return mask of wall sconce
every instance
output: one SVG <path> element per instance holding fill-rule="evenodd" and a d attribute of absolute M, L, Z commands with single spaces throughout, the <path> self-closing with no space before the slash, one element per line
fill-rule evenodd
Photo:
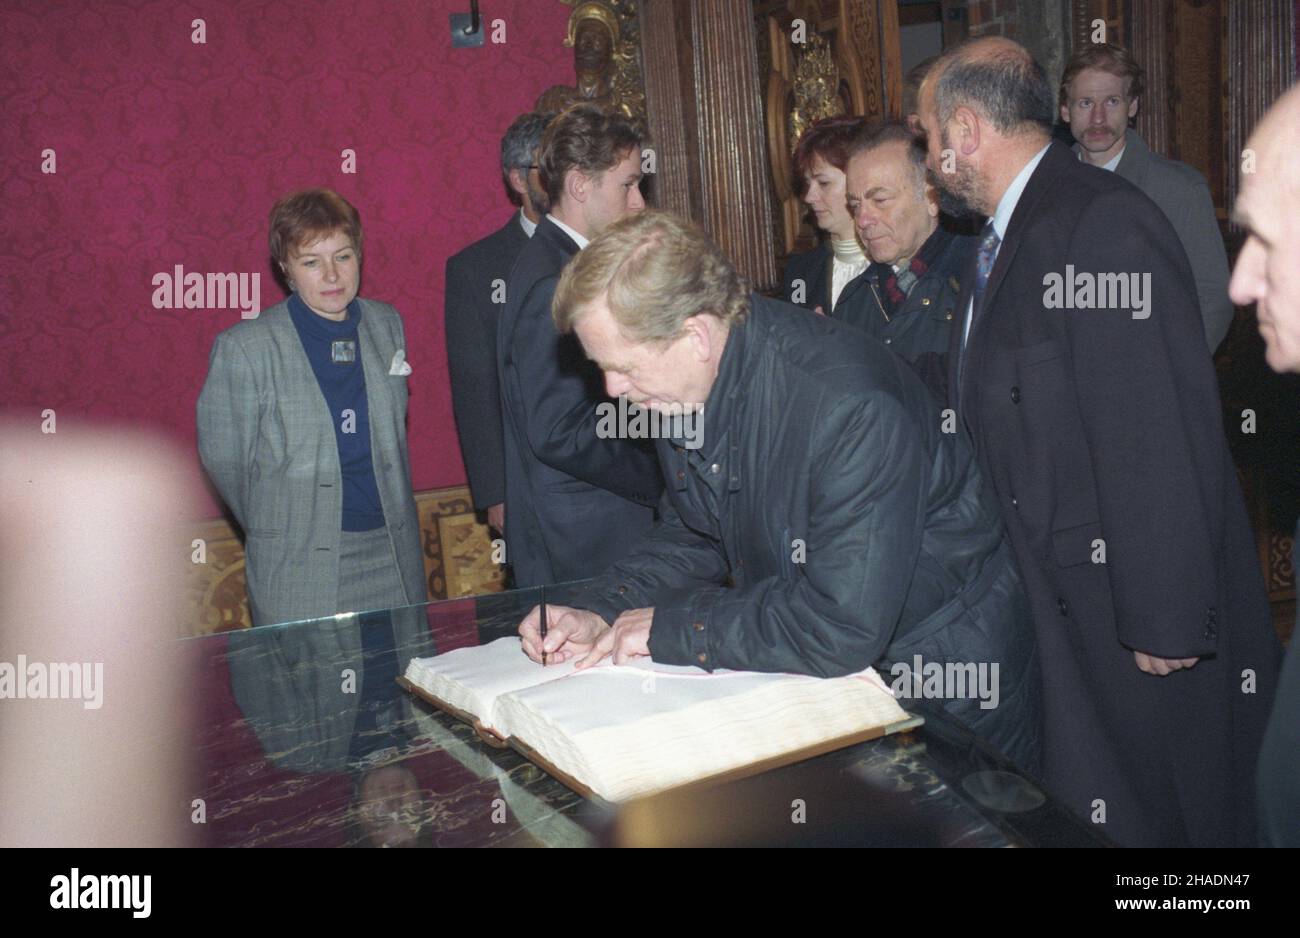
<path fill-rule="evenodd" d="M 479 47 L 485 45 L 485 37 L 482 20 L 480 14 L 478 0 L 471 0 L 471 12 L 467 14 L 450 14 L 450 21 L 452 44 L 453 48 Z"/>

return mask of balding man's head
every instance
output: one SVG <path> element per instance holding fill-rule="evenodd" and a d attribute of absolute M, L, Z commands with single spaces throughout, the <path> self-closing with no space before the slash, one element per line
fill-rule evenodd
<path fill-rule="evenodd" d="M 1283 187 L 1300 192 L 1300 177 L 1297 173 L 1297 153 L 1300 146 L 1300 85 L 1284 93 L 1265 114 L 1247 142 L 1247 150 L 1253 152 L 1256 166 L 1245 176 L 1273 177 Z"/>
<path fill-rule="evenodd" d="M 1275 370 L 1300 372 L 1300 88 L 1293 88 L 1281 97 L 1268 112 L 1249 139 L 1243 161 L 1240 193 L 1233 212 L 1234 220 L 1249 232 L 1235 265 L 1229 291 L 1234 302 L 1240 305 L 1256 304 L 1257 324 L 1266 344 L 1266 359 Z"/>
<path fill-rule="evenodd" d="M 940 58 L 927 76 L 926 83 L 932 86 L 935 106 L 941 125 L 950 122 L 957 108 L 964 106 L 978 111 L 996 131 L 1005 136 L 1028 133 L 1045 138 L 1050 132 L 1054 118 L 1054 100 L 1050 85 L 1042 68 L 1025 48 L 1009 39 L 990 37 L 975 40 L 959 46 Z"/>
<path fill-rule="evenodd" d="M 1043 70 L 1025 48 L 1005 38 L 983 38 L 966 43 L 942 55 L 927 72 L 918 97 L 918 123 L 927 143 L 927 164 L 940 191 L 944 209 L 953 214 L 991 214 L 1010 179 L 1004 178 L 1009 165 L 1023 166 L 1029 156 L 1047 143 L 1054 114 L 1054 97 Z"/>

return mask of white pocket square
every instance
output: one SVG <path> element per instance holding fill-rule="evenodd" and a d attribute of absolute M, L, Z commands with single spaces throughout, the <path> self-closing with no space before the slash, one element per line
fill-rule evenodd
<path fill-rule="evenodd" d="M 404 349 L 398 349 L 394 354 L 392 361 L 390 365 L 389 375 L 400 376 L 405 376 L 412 373 L 412 369 L 409 363 L 405 362 L 405 354 Z"/>

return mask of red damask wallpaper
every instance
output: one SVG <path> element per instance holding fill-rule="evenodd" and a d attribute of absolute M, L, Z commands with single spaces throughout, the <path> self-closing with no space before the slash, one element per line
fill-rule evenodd
<path fill-rule="evenodd" d="M 240 304 L 252 305 L 253 273 L 259 274 L 261 308 L 284 298 L 271 270 L 266 243 L 268 214 L 276 198 L 295 189 L 324 184 L 344 194 L 361 212 L 367 244 L 361 295 L 393 303 L 404 317 L 411 366 L 410 445 L 414 487 L 421 490 L 465 481 L 452 416 L 442 321 L 444 263 L 449 255 L 500 226 L 511 209 L 499 179 L 499 141 L 509 122 L 551 84 L 573 81 L 572 51 L 560 46 L 570 8 L 555 0 L 482 0 L 489 41 L 478 49 L 451 49 L 448 14 L 469 11 L 469 0 L 288 0 L 36 2 L 1 1 L 0 234 L 0 406 L 37 428 L 44 410 L 53 409 L 60 434 L 102 419 L 154 428 L 194 453 L 194 411 L 215 334 L 240 320 Z M 206 295 L 178 308 L 154 308 L 157 275 L 175 276 L 177 265 L 186 273 L 228 273 L 229 294 Z M 220 502 L 211 495 L 197 516 L 218 516 Z M 346 150 L 354 151 L 355 173 L 345 172 Z"/>

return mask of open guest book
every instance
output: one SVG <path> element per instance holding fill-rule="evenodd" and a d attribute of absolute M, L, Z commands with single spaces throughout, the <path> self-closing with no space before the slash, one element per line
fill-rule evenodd
<path fill-rule="evenodd" d="M 645 657 L 623 666 L 604 663 L 578 672 L 574 660 L 543 667 L 526 657 L 517 636 L 410 662 L 401 686 L 474 726 L 484 739 L 498 746 L 510 745 L 576 791 L 616 802 L 696 782 L 748 775 L 921 724 L 903 711 L 873 668 L 845 677 L 826 679 L 799 675 L 701 669 L 658 664 Z"/>

